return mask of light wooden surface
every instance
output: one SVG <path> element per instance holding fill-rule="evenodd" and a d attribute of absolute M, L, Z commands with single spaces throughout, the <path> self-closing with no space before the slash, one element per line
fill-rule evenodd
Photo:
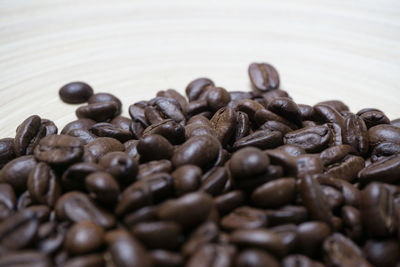
<path fill-rule="evenodd" d="M 130 103 L 153 97 L 157 90 L 171 88 L 183 91 L 188 82 L 200 76 L 210 77 L 219 85 L 231 90 L 250 90 L 247 72 L 248 64 L 254 61 L 272 63 L 280 73 L 283 88 L 289 91 L 297 102 L 311 104 L 322 100 L 339 98 L 346 102 L 355 112 L 363 107 L 376 107 L 385 111 L 391 119 L 400 117 L 400 0 L 330 1 L 310 0 L 306 1 L 254 0 L 186 1 L 168 0 L 124 1 L 94 0 L 90 1 L 52 0 L 0 0 L 0 137 L 14 136 L 16 126 L 27 116 L 34 114 L 54 120 L 60 129 L 68 122 L 74 119 L 76 106 L 62 103 L 58 97 L 58 89 L 67 82 L 78 80 L 86 81 L 98 92 L 112 92 L 123 100 L 125 116 Z"/>

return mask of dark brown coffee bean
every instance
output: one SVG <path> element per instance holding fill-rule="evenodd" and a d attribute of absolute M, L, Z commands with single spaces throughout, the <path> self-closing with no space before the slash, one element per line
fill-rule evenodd
<path fill-rule="evenodd" d="M 317 178 L 319 179 L 318 180 L 321 185 L 328 185 L 333 187 L 341 192 L 343 196 L 345 206 L 346 205 L 351 205 L 349 206 L 359 207 L 360 203 L 360 190 L 348 182 L 344 180 L 334 178 L 330 177 L 322 176 Z"/>
<path fill-rule="evenodd" d="M 125 185 L 129 184 L 135 180 L 136 175 L 138 172 L 138 164 L 136 160 L 123 152 L 116 151 L 114 152 L 110 152 L 104 155 L 99 162 L 99 164 L 104 170 L 112 175 L 120 184 Z"/>
<path fill-rule="evenodd" d="M 46 131 L 46 135 L 56 134 L 58 133 L 58 129 L 54 122 L 50 120 L 46 119 L 41 119 L 41 123 L 43 127 L 44 127 Z"/>
<path fill-rule="evenodd" d="M 188 85 L 185 90 L 187 96 L 190 102 L 198 99 L 203 95 L 211 88 L 215 86 L 214 85 L 213 81 L 207 78 L 199 78 L 195 80 L 194 80 L 190 83 Z"/>
<path fill-rule="evenodd" d="M 327 101 L 323 101 L 316 104 L 319 105 L 326 105 L 340 112 L 343 111 L 349 111 L 349 107 L 346 104 L 339 100 L 329 100 Z"/>
<path fill-rule="evenodd" d="M 356 115 L 348 115 L 345 120 L 344 139 L 344 143 L 351 145 L 352 147 L 362 155 L 365 155 L 368 151 L 369 147 L 369 143 L 368 130 L 364 122 L 361 118 Z"/>
<path fill-rule="evenodd" d="M 7 183 L 11 185 L 16 192 L 23 192 L 27 187 L 27 183 L 28 177 L 32 169 L 36 166 L 37 162 L 33 156 L 21 156 L 7 163 L 0 171 L 0 183 Z"/>
<path fill-rule="evenodd" d="M 139 140 L 129 140 L 123 144 L 125 148 L 125 150 L 124 152 L 129 156 L 134 158 L 137 159 L 139 158 L 139 154 L 137 150 L 137 145 L 139 142 Z"/>
<path fill-rule="evenodd" d="M 247 249 L 249 250 L 245 250 L 239 254 L 236 258 L 235 262 L 235 266 L 240 267 L 264 267 L 266 266 L 277 267 L 281 266 L 278 260 L 272 255 L 262 250 L 254 249 Z"/>
<path fill-rule="evenodd" d="M 340 161 L 326 167 L 326 173 L 330 176 L 334 178 L 341 179 L 352 182 L 355 178 L 356 179 L 359 172 L 360 171 L 364 168 L 365 163 L 363 158 L 358 156 L 348 155 Z"/>
<path fill-rule="evenodd" d="M 7 250 L 17 250 L 22 249 L 30 245 L 33 241 L 36 236 L 39 224 L 39 221 L 34 212 L 29 210 L 22 210 L 12 215 L 0 223 L 0 247 L 2 251 Z"/>
<path fill-rule="evenodd" d="M 325 123 L 333 123 L 337 124 L 342 127 L 344 124 L 344 119 L 342 115 L 341 115 L 339 111 L 329 105 L 323 104 L 318 104 L 314 106 L 314 111 L 317 119 Z"/>
<path fill-rule="evenodd" d="M 282 144 L 282 136 L 281 132 L 276 131 L 264 130 L 260 130 L 252 133 L 240 139 L 236 140 L 232 147 L 235 149 L 240 149 L 249 146 L 256 147 L 261 149 L 265 149 L 274 148 Z"/>
<path fill-rule="evenodd" d="M 296 182 L 294 178 L 281 178 L 276 180 L 268 182 L 264 184 L 259 187 L 253 192 L 251 196 L 253 201 L 255 202 L 257 206 L 264 208 L 277 208 L 290 203 L 295 199 L 296 191 Z"/>
<path fill-rule="evenodd" d="M 65 246 L 69 253 L 76 255 L 88 254 L 88 253 L 96 251 L 104 242 L 104 229 L 96 224 L 90 221 L 81 221 L 81 222 L 74 224 L 68 231 L 65 242 Z"/>
<path fill-rule="evenodd" d="M 297 231 L 299 239 L 298 240 L 297 250 L 303 254 L 313 257 L 319 255 L 321 251 L 321 247 L 324 240 L 326 238 L 331 234 L 331 230 L 327 224 L 320 221 L 308 221 L 310 222 L 305 222 L 299 225 Z"/>
<path fill-rule="evenodd" d="M 149 267 L 152 265 L 150 259 L 146 251 L 137 240 L 132 237 L 127 231 L 118 229 L 107 233 L 105 239 L 108 245 L 108 249 L 111 255 L 112 263 L 116 266 L 126 267 L 133 266 Z"/>
<path fill-rule="evenodd" d="M 220 215 L 224 215 L 230 212 L 236 208 L 242 205 L 244 201 L 244 194 L 242 191 L 236 190 L 235 191 L 231 191 L 221 195 L 215 198 L 215 204 L 218 211 Z"/>
<path fill-rule="evenodd" d="M 373 163 L 361 170 L 358 174 L 360 181 L 366 183 L 372 181 L 377 181 L 391 183 L 396 182 L 400 180 L 400 155 L 394 155 L 389 157 L 388 157 Z"/>
<path fill-rule="evenodd" d="M 174 150 L 173 146 L 169 142 L 166 138 L 160 135 L 154 134 L 150 134 L 152 135 L 147 135 L 140 140 L 137 146 L 137 149 L 141 157 L 141 161 L 147 161 L 163 159 L 169 159 L 172 157 Z"/>
<path fill-rule="evenodd" d="M 366 108 L 361 110 L 356 114 L 365 122 L 365 123 L 368 129 L 374 126 L 381 124 L 390 124 L 390 121 L 383 112 L 377 109 Z"/>
<path fill-rule="evenodd" d="M 296 172 L 298 177 L 307 175 L 311 175 L 323 173 L 324 167 L 322 161 L 318 156 L 319 155 L 311 154 L 302 154 L 304 155 L 299 155 L 296 159 L 296 167 L 297 171 Z"/>
<path fill-rule="evenodd" d="M 97 94 L 93 94 L 88 100 L 88 104 L 104 103 L 108 102 L 112 102 L 116 104 L 117 108 L 117 110 L 113 117 L 120 115 L 122 108 L 122 104 L 120 100 L 115 96 L 109 93 L 95 93 Z"/>
<path fill-rule="evenodd" d="M 273 112 L 296 124 L 296 125 L 301 126 L 301 115 L 300 110 L 296 103 L 294 101 L 289 98 L 285 97 L 279 97 L 271 100 L 268 104 L 268 109 Z"/>
<path fill-rule="evenodd" d="M 227 90 L 221 87 L 213 87 L 208 90 L 206 99 L 209 107 L 212 111 L 216 111 L 225 106 L 229 103 L 231 99 L 230 95 Z"/>
<path fill-rule="evenodd" d="M 294 254 L 287 256 L 283 259 L 282 264 L 283 267 L 323 267 L 326 266 L 321 263 L 314 261 L 306 256 L 299 254 Z"/>
<path fill-rule="evenodd" d="M 179 267 L 184 265 L 184 259 L 182 255 L 178 253 L 164 250 L 153 250 L 150 252 L 150 256 L 152 260 L 154 267 Z"/>
<path fill-rule="evenodd" d="M 367 258 L 374 266 L 381 267 L 385 267 L 396 266 L 400 260 L 398 251 L 400 250 L 399 243 L 394 240 L 368 240 L 364 246 L 363 250 L 365 253 Z"/>
<path fill-rule="evenodd" d="M 137 224 L 131 228 L 131 233 L 142 243 L 147 247 L 151 249 L 161 249 L 172 250 L 176 249 L 179 245 L 181 241 L 182 237 L 181 228 L 178 223 L 172 222 L 144 222 Z"/>
<path fill-rule="evenodd" d="M 72 191 L 63 195 L 57 202 L 55 211 L 58 218 L 62 220 L 67 220 L 73 222 L 80 222 L 86 220 L 91 221 L 102 227 L 106 228 L 110 228 L 115 225 L 115 220 L 114 216 L 93 202 L 87 195 L 80 192 Z"/>
<path fill-rule="evenodd" d="M 91 142 L 97 138 L 97 136 L 88 130 L 84 129 L 73 129 L 69 131 L 65 134 L 67 135 L 75 137 L 78 137 L 85 145 Z"/>
<path fill-rule="evenodd" d="M 229 166 L 230 171 L 234 179 L 238 179 L 239 180 L 243 179 L 247 179 L 251 177 L 255 177 L 262 174 L 266 172 L 270 162 L 269 157 L 265 154 L 258 148 L 248 147 L 249 148 L 244 148 L 237 151 L 232 155 Z"/>
<path fill-rule="evenodd" d="M 257 91 L 265 92 L 270 90 L 279 88 L 279 75 L 275 68 L 271 65 L 267 63 L 253 63 L 249 65 L 248 71 L 249 75 L 253 88 Z"/>
<path fill-rule="evenodd" d="M 79 256 L 68 259 L 62 266 L 65 267 L 90 267 L 94 266 L 98 267 L 102 267 L 106 266 L 106 262 L 103 254 L 88 254 L 90 255 Z"/>
<path fill-rule="evenodd" d="M 344 229 L 347 236 L 351 239 L 357 242 L 358 241 L 360 240 L 363 234 L 363 230 L 360 211 L 357 209 L 351 206 L 343 206 L 341 212 L 344 225 Z"/>
<path fill-rule="evenodd" d="M 380 144 L 381 143 L 389 143 L 400 144 L 400 128 L 392 125 L 385 124 L 381 124 L 373 127 L 368 130 L 368 134 L 369 138 L 370 146 L 374 147 Z"/>
<path fill-rule="evenodd" d="M 59 93 L 61 100 L 67 103 L 76 104 L 83 103 L 87 101 L 93 94 L 93 90 L 91 86 L 83 82 L 72 82 L 67 84 L 60 88 Z"/>
<path fill-rule="evenodd" d="M 186 123 L 186 119 L 181 106 L 180 106 L 179 102 L 172 98 L 162 97 L 157 97 L 149 101 L 149 104 L 152 105 L 145 108 L 145 114 L 147 119 L 151 124 L 156 123 L 165 119 L 171 119 L 178 123 L 183 125 Z M 150 109 L 154 107 L 154 110 Z M 153 119 L 150 117 L 154 117 Z M 147 112 L 150 111 L 150 113 Z"/>
<path fill-rule="evenodd" d="M 39 221 L 41 223 L 47 222 L 49 219 L 50 213 L 50 209 L 48 206 L 44 205 L 32 205 L 24 209 L 27 210 L 32 211 L 35 215 L 35 216 Z"/>
<path fill-rule="evenodd" d="M 261 128 L 259 129 L 265 130 L 276 131 L 281 132 L 282 135 L 284 135 L 288 133 L 294 131 L 286 125 L 280 122 L 276 121 L 268 121 L 259 127 Z"/>
<path fill-rule="evenodd" d="M 166 120 L 164 120 L 158 123 L 151 125 L 145 129 L 143 133 L 143 137 L 150 134 L 157 134 L 162 136 L 169 140 L 172 144 L 181 144 L 185 139 L 185 128 L 181 125 L 170 119 Z"/>
<path fill-rule="evenodd" d="M 29 191 L 24 191 L 19 197 L 17 201 L 17 211 L 22 210 L 28 207 L 33 204 L 33 201 L 30 196 Z"/>
<path fill-rule="evenodd" d="M 131 119 L 123 116 L 118 116 L 114 118 L 110 123 L 116 127 L 120 129 L 122 129 L 129 132 L 131 127 L 132 121 Z"/>
<path fill-rule="evenodd" d="M 338 146 L 333 146 L 328 148 L 324 150 L 320 153 L 320 157 L 326 167 L 327 166 L 337 163 L 341 161 L 348 155 L 355 152 L 354 148 L 349 145 L 336 145 Z"/>
<path fill-rule="evenodd" d="M 216 136 L 223 146 L 224 146 L 229 143 L 235 131 L 236 123 L 236 116 L 235 112 L 233 108 L 225 107 L 223 107 L 217 111 L 211 119 L 210 121 L 216 134 Z"/>
<path fill-rule="evenodd" d="M 77 161 L 80 160 L 83 154 L 83 142 L 79 138 L 73 137 L 66 135 L 51 135 L 43 138 L 39 143 L 35 149 L 34 153 L 36 158 L 41 161 L 54 165 L 68 165 Z"/>
<path fill-rule="evenodd" d="M 187 105 L 188 103 L 185 97 L 177 91 L 173 89 L 168 89 L 164 91 L 159 91 L 157 92 L 157 96 L 165 97 L 170 98 L 172 98 L 179 102 L 179 103 L 183 110 Z"/>
<path fill-rule="evenodd" d="M 191 228 L 201 223 L 206 220 L 214 206 L 213 200 L 208 194 L 204 193 L 189 193 L 175 200 L 169 200 L 161 205 L 159 211 L 159 215 L 160 219 L 165 220 L 174 221 L 180 224 L 184 228 Z"/>
<path fill-rule="evenodd" d="M 32 115 L 25 120 L 18 126 L 14 140 L 14 146 L 15 152 L 17 156 L 33 154 L 34 149 L 38 144 L 41 139 L 46 135 L 46 128 L 42 125 L 40 117 L 36 115 Z"/>
<path fill-rule="evenodd" d="M 207 244 L 199 249 L 188 261 L 185 267 L 227 267 L 232 266 L 234 256 L 237 250 L 233 246 L 223 245 L 211 244 Z"/>
<path fill-rule="evenodd" d="M 292 206 L 288 205 L 276 210 L 266 210 L 265 212 L 267 216 L 268 220 L 268 225 L 272 225 L 291 224 L 293 223 L 296 224 L 302 223 L 308 219 L 308 214 L 307 209 L 302 206 Z"/>
<path fill-rule="evenodd" d="M 98 102 L 100 103 L 88 104 L 89 105 L 79 107 L 76 111 L 76 115 L 79 119 L 86 118 L 94 120 L 98 122 L 104 122 L 113 119 L 118 113 L 118 107 L 116 103 L 114 102 Z"/>
<path fill-rule="evenodd" d="M 66 229 L 66 224 L 58 224 L 53 221 L 49 221 L 41 224 L 38 230 L 36 245 L 36 248 L 40 251 L 47 254 L 52 254 L 59 250 L 63 246 L 65 237 Z"/>
<path fill-rule="evenodd" d="M 21 251 L 8 253 L 0 258 L 0 267 L 17 267 L 21 266 L 40 267 L 49 267 L 53 266 L 51 261 L 50 259 L 46 254 L 30 250 L 23 250 Z"/>
<path fill-rule="evenodd" d="M 221 149 L 219 141 L 215 138 L 211 136 L 204 135 L 202 136 L 195 136 L 188 140 L 177 149 L 175 151 L 171 161 L 174 166 L 177 167 L 188 164 L 192 164 L 200 167 L 205 168 L 211 164 L 216 160 Z"/>
<path fill-rule="evenodd" d="M 267 216 L 265 211 L 258 209 L 245 206 L 240 206 L 242 207 L 237 208 L 222 218 L 220 222 L 222 228 L 229 230 L 244 229 L 254 229 L 263 227 L 267 225 Z"/>
<path fill-rule="evenodd" d="M 360 208 L 363 224 L 370 233 L 375 237 L 388 237 L 392 236 L 396 229 L 397 222 L 395 214 L 395 208 L 393 204 L 393 195 L 385 185 L 381 183 L 374 182 L 368 185 L 361 193 L 361 206 Z"/>
<path fill-rule="evenodd" d="M 0 221 L 2 221 L 7 218 L 13 213 L 16 208 L 17 202 L 16 196 L 12 187 L 8 184 L 0 184 Z"/>
<path fill-rule="evenodd" d="M 207 193 L 213 196 L 216 196 L 221 194 L 226 188 L 226 186 L 228 182 L 229 176 L 228 178 L 228 173 L 225 167 L 215 167 L 206 173 L 202 178 L 202 182 L 200 187 L 199 190 Z"/>
<path fill-rule="evenodd" d="M 368 261 L 364 259 L 361 249 L 354 243 L 349 239 L 339 233 L 335 233 L 326 239 L 323 244 L 323 248 L 325 261 L 329 266 L 339 267 L 340 266 L 352 266 L 373 267 Z"/>
<path fill-rule="evenodd" d="M 309 127 L 303 128 L 289 133 L 284 136 L 283 140 L 285 144 L 290 144 L 298 146 L 304 149 L 310 153 L 314 153 L 319 152 L 328 147 L 329 143 L 330 143 L 332 138 L 331 133 L 327 125 L 320 125 L 322 126 Z"/>
<path fill-rule="evenodd" d="M 327 204 L 330 209 L 332 210 L 342 205 L 344 200 L 344 198 L 341 192 L 338 190 L 330 186 L 328 186 L 320 185 L 321 189 L 323 193 Z"/>
<path fill-rule="evenodd" d="M 239 111 L 237 112 L 236 113 L 236 128 L 235 132 L 234 139 L 235 140 L 242 138 L 248 135 L 250 131 L 250 121 L 248 116 L 246 113 Z"/>
<path fill-rule="evenodd" d="M 285 170 L 286 175 L 293 175 L 293 176 L 297 175 L 297 167 L 296 156 L 300 156 L 299 155 L 295 155 L 295 156 L 291 155 L 283 149 L 281 149 L 282 147 L 281 145 L 279 148 L 266 150 L 263 152 L 267 155 L 268 155 L 272 163 L 275 164 L 282 166 Z"/>
<path fill-rule="evenodd" d="M 123 220 L 125 225 L 128 227 L 131 227 L 139 223 L 149 221 L 154 221 L 158 219 L 157 212 L 157 207 L 155 206 L 147 206 L 149 207 L 144 207 L 137 210 L 125 216 Z"/>
<path fill-rule="evenodd" d="M 213 222 L 206 222 L 198 227 L 196 230 L 194 230 L 183 245 L 182 248 L 182 252 L 184 256 L 188 256 L 192 255 L 197 251 L 203 246 L 208 243 L 214 242 L 218 239 L 219 231 L 218 226 Z"/>
<path fill-rule="evenodd" d="M 241 229 L 233 232 L 230 236 L 230 240 L 232 243 L 244 248 L 258 248 L 263 249 L 279 257 L 286 255 L 288 249 L 283 242 L 282 238 L 277 234 L 271 231 L 263 229 Z"/>
<path fill-rule="evenodd" d="M 293 252 L 296 247 L 298 242 L 299 237 L 298 239 L 297 226 L 294 224 L 284 224 L 277 226 L 268 228 L 268 230 L 269 230 L 277 234 L 281 237 L 284 244 L 288 249 L 289 252 Z"/>
<path fill-rule="evenodd" d="M 61 180 L 64 188 L 68 190 L 83 190 L 85 186 L 85 179 L 89 174 L 100 171 L 103 171 L 103 168 L 97 164 L 93 163 L 85 162 L 79 162 L 81 163 L 76 163 L 72 165 L 65 171 L 64 172 Z"/>
<path fill-rule="evenodd" d="M 129 140 L 133 138 L 133 136 L 130 130 L 126 130 L 118 127 L 110 123 L 100 122 L 102 123 L 97 123 L 90 128 L 90 131 L 99 137 L 110 137 L 116 139 L 121 142 L 124 142 Z"/>
<path fill-rule="evenodd" d="M 144 163 L 139 165 L 139 171 L 138 169 L 137 179 L 139 180 L 144 177 L 154 174 L 162 172 L 164 172 L 168 173 L 172 171 L 173 167 L 171 161 L 167 160 L 159 160 L 157 161 L 152 161 Z"/>
<path fill-rule="evenodd" d="M 174 187 L 175 195 L 177 196 L 181 196 L 185 194 L 190 192 L 195 191 L 199 188 L 202 174 L 202 170 L 197 166 L 193 165 L 183 165 L 176 169 L 172 174 L 172 176 L 174 180 Z"/>
<path fill-rule="evenodd" d="M 86 189 L 89 193 L 90 197 L 100 203 L 107 206 L 113 206 L 117 203 L 119 194 L 120 192 L 120 188 L 116 180 L 109 173 L 103 172 L 94 172 L 87 176 L 85 180 L 85 185 Z"/>
<path fill-rule="evenodd" d="M 315 113 L 313 107 L 309 105 L 303 104 L 298 104 L 299 110 L 301 115 L 302 121 L 314 121 L 315 119 Z"/>
<path fill-rule="evenodd" d="M 0 169 L 5 165 L 16 157 L 15 149 L 14 148 L 14 139 L 12 138 L 3 138 L 1 139 L 0 140 Z"/>
<path fill-rule="evenodd" d="M 139 101 L 129 106 L 129 109 L 128 109 L 130 117 L 131 117 L 133 122 L 137 122 L 141 124 L 143 127 L 147 127 L 148 126 L 148 122 L 145 116 L 145 109 L 148 105 L 148 102 L 146 101 Z"/>
<path fill-rule="evenodd" d="M 74 129 L 78 129 L 89 130 L 96 122 L 93 120 L 85 118 L 83 118 L 81 119 L 75 120 L 65 125 L 61 132 L 61 134 L 66 134 L 70 131 Z"/>
<path fill-rule="evenodd" d="M 192 116 L 199 115 L 203 113 L 207 113 L 208 111 L 208 104 L 206 100 L 204 99 L 202 100 L 196 100 L 192 101 L 188 104 L 186 108 L 186 112 L 188 116 Z M 206 117 L 208 118 L 207 115 Z"/>
<path fill-rule="evenodd" d="M 319 183 L 316 179 L 311 176 L 307 175 L 308 176 L 301 177 L 300 184 L 300 191 L 304 206 L 306 207 L 311 218 L 316 220 L 320 220 L 326 223 L 331 227 L 333 227 L 333 218 L 332 213 L 328 206 L 324 195 Z"/>
<path fill-rule="evenodd" d="M 124 147 L 122 143 L 112 138 L 106 137 L 102 137 L 94 140 L 86 145 L 85 146 L 85 153 L 92 155 L 95 161 L 96 162 L 97 162 L 106 154 L 110 152 L 117 151 L 124 151 Z"/>
<path fill-rule="evenodd" d="M 45 163 L 41 162 L 34 167 L 31 171 L 28 178 L 27 182 L 27 186 L 29 193 L 31 197 L 34 202 L 47 205 L 53 207 L 58 199 L 62 193 L 62 189 L 57 176 L 50 166 Z"/>

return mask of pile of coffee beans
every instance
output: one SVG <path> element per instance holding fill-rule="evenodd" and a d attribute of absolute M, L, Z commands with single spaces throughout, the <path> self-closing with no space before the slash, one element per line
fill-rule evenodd
<path fill-rule="evenodd" d="M 262 267 L 377 266 L 387 267 L 400 265 L 400 119 L 391 121 L 380 109 L 368 108 L 352 113 L 344 103 L 338 100 L 324 101 L 313 106 L 295 103 L 287 92 L 279 88 L 279 74 L 271 64 L 255 62 L 249 66 L 249 76 L 253 88 L 252 92 L 228 91 L 205 77 L 190 82 L 186 89 L 186 97 L 172 89 L 158 92 L 155 98 L 129 105 L 130 118 L 121 116 L 122 104 L 116 96 L 108 93 L 95 93 L 87 83 L 75 82 L 63 86 L 58 93 L 66 103 L 87 103 L 76 110 L 77 119 L 64 126 L 60 132 L 52 121 L 35 115 L 30 116 L 19 125 L 14 138 L 0 138 L 0 266 L 53 266 L 214 267 Z"/>

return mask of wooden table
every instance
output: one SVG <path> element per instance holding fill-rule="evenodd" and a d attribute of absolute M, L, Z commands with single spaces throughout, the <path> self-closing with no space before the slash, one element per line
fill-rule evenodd
<path fill-rule="evenodd" d="M 62 103 L 58 97 L 58 89 L 67 82 L 78 80 L 86 81 L 98 92 L 112 92 L 123 100 L 125 116 L 130 103 L 153 97 L 159 89 L 174 88 L 183 92 L 188 82 L 200 76 L 210 77 L 219 85 L 231 90 L 250 90 L 247 72 L 248 64 L 254 61 L 271 63 L 279 70 L 283 88 L 287 90 L 298 103 L 313 104 L 322 100 L 339 98 L 346 102 L 354 112 L 364 107 L 376 107 L 384 110 L 391 119 L 400 117 L 400 0 L 330 1 L 226 0 L 214 1 L 210 0 L 186 1 L 173 0 L 119 1 L 94 0 L 90 1 L 44 0 L 1 0 L 0 8 L 0 137 L 14 136 L 16 127 L 29 115 L 34 114 L 54 120 L 60 129 L 68 122 L 74 119 L 76 106 Z"/>

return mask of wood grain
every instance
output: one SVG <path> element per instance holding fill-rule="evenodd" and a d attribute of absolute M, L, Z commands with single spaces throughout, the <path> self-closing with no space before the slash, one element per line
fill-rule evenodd
<path fill-rule="evenodd" d="M 78 80 L 87 81 L 98 92 L 112 92 L 123 100 L 126 115 L 128 105 L 136 101 L 153 97 L 157 90 L 171 88 L 183 91 L 188 82 L 200 76 L 210 77 L 219 85 L 231 90 L 250 90 L 246 67 L 250 62 L 257 61 L 271 62 L 281 74 L 282 88 L 287 89 L 297 102 L 311 104 L 324 100 L 338 98 L 346 102 L 355 112 L 364 107 L 376 107 L 382 109 L 392 119 L 400 117 L 400 0 L 322 1 L 313 0 L 303 1 L 240 0 L 164 1 L 109 1 L 103 0 L 87 1 L 47 0 L 0 0 L 0 137 L 14 136 L 17 125 L 27 116 L 34 114 L 54 120 L 60 129 L 68 122 L 74 119 L 76 106 L 62 103 L 58 97 L 58 89 L 67 82 Z"/>

